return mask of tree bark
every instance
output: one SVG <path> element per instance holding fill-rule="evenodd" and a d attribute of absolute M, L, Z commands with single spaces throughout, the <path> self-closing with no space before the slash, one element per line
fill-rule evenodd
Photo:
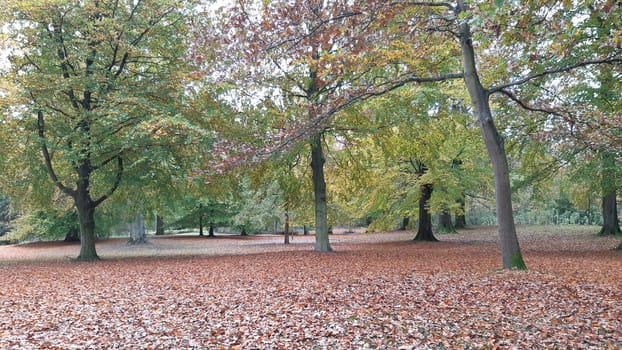
<path fill-rule="evenodd" d="M 315 221 L 316 230 L 315 239 L 315 251 L 322 252 L 328 252 L 332 251 L 329 240 L 327 216 L 327 196 L 325 179 L 324 174 L 324 166 L 325 160 L 322 145 L 322 133 L 318 133 L 313 138 L 311 145 L 312 160 L 311 161 L 313 189 L 314 189 Z"/>
<path fill-rule="evenodd" d="M 80 252 L 77 258 L 78 261 L 93 261 L 100 260 L 96 250 L 96 242 L 95 227 L 94 212 L 95 208 L 87 198 L 76 198 L 76 202 L 75 205 L 77 209 L 80 226 Z"/>
<path fill-rule="evenodd" d="M 602 205 L 603 225 L 599 233 L 601 235 L 614 235 L 618 234 L 622 232 L 619 225 L 619 221 L 617 207 L 617 192 L 613 191 L 602 198 Z"/>
<path fill-rule="evenodd" d="M 521 253 L 514 223 L 508 162 L 503 140 L 494 123 L 490 108 L 488 91 L 483 87 L 479 79 L 475 61 L 475 56 L 470 28 L 467 22 L 463 21 L 459 27 L 459 31 L 463 65 L 464 79 L 477 116 L 483 139 L 493 167 L 498 227 L 501 248 L 503 269 L 513 268 L 526 269 Z M 458 0 L 458 12 L 467 11 L 463 0 Z"/>
<path fill-rule="evenodd" d="M 438 241 L 435 237 L 433 233 L 432 226 L 432 217 L 427 208 L 428 207 L 428 203 L 431 198 L 433 190 L 433 186 L 430 184 L 426 184 L 421 186 L 421 197 L 419 201 L 419 219 L 418 230 L 416 235 L 413 241 L 427 241 L 434 242 Z"/>

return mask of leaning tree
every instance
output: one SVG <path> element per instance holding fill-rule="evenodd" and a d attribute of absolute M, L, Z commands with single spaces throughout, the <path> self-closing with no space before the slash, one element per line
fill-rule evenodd
<path fill-rule="evenodd" d="M 405 46 L 410 42 L 416 47 L 436 33 L 444 33 L 446 46 L 456 45 L 460 56 L 464 81 L 472 102 L 472 109 L 478 121 L 483 139 L 492 165 L 495 183 L 496 210 L 503 264 L 504 268 L 525 268 L 515 229 L 511 195 L 510 169 L 504 143 L 503 133 L 498 130 L 495 119 L 494 101 L 498 98 L 507 98 L 523 108 L 535 109 L 523 92 L 526 86 L 539 86 L 543 94 L 546 90 L 543 81 L 553 79 L 563 84 L 562 76 L 579 68 L 601 65 L 619 65 L 622 61 L 622 49 L 613 42 L 620 31 L 612 26 L 594 35 L 609 19 L 618 23 L 622 10 L 615 1 L 573 3 L 552 1 L 537 2 L 471 1 L 460 0 L 453 2 L 417 1 L 395 1 L 392 24 L 403 33 L 410 33 L 402 38 Z M 602 20 L 595 23 L 589 20 L 597 14 Z"/>

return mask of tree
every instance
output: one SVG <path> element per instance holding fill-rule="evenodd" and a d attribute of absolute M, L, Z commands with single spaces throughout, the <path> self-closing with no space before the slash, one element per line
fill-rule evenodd
<path fill-rule="evenodd" d="M 420 187 L 419 206 L 419 220 L 417 233 L 413 241 L 437 241 L 436 237 L 434 237 L 432 227 L 432 216 L 428 207 L 431 199 L 434 188 L 433 184 L 429 183 L 423 183 Z M 416 161 L 413 163 L 419 163 L 414 166 L 417 168 L 417 174 L 421 176 L 425 175 L 427 169 L 425 165 Z"/>
<path fill-rule="evenodd" d="M 464 195 L 457 200 L 457 201 L 459 205 L 459 210 L 455 213 L 454 228 L 458 229 L 465 228 L 466 228 L 467 224 L 466 222 L 465 203 Z"/>
<path fill-rule="evenodd" d="M 458 34 L 462 53 L 464 76 L 465 83 L 475 109 L 482 134 L 493 168 L 495 183 L 496 205 L 503 264 L 503 268 L 526 268 L 521 254 L 514 224 L 511 197 L 511 188 L 509 174 L 509 168 L 502 137 L 498 132 L 494 122 L 489 102 L 489 92 L 481 83 L 476 65 L 476 59 L 470 25 L 463 21 L 458 28 Z M 458 1 L 455 11 L 457 16 L 468 11 L 464 1 Z"/>
<path fill-rule="evenodd" d="M 200 235 L 203 236 L 203 221 L 208 225 L 208 237 L 214 237 L 214 226 L 225 226 L 230 223 L 232 215 L 229 208 L 229 203 L 222 202 L 215 199 L 203 199 L 199 205 L 199 209 L 198 213 L 200 224 Z"/>
<path fill-rule="evenodd" d="M 134 221 L 129 224 L 129 229 L 130 237 L 128 243 L 132 245 L 143 244 L 147 243 L 145 228 L 144 219 L 142 214 L 138 213 L 135 217 Z"/>
<path fill-rule="evenodd" d="M 259 125 L 269 125 L 268 129 L 258 130 L 258 138 L 267 140 L 249 148 L 249 143 L 223 143 L 224 153 L 235 154 L 231 163 L 265 159 L 277 153 L 287 151 L 303 141 L 310 146 L 313 190 L 315 203 L 316 251 L 331 251 L 328 232 L 326 180 L 324 172 L 325 156 L 324 140 L 331 120 L 342 110 L 357 102 L 389 91 L 402 85 L 407 81 L 437 81 L 439 77 L 429 77 L 403 72 L 399 64 L 394 63 L 393 53 L 385 49 L 393 34 L 382 31 L 383 23 L 374 20 L 382 17 L 386 4 L 365 8 L 361 4 L 338 1 L 242 1 L 221 11 L 222 16 L 218 26 L 209 23 L 208 28 L 198 26 L 195 58 L 199 60 L 229 62 L 230 66 L 223 72 L 220 66 L 204 67 L 204 74 L 227 86 L 235 86 L 225 97 L 233 96 L 238 105 L 245 96 L 250 95 L 250 104 L 265 98 L 268 110 Z M 214 51 L 202 50 L 204 43 L 219 43 Z M 458 78 L 457 74 L 446 74 L 443 78 Z M 388 70 L 382 63 L 392 66 Z"/>
<path fill-rule="evenodd" d="M 495 187 L 497 220 L 504 268 L 525 268 L 514 223 L 508 160 L 504 144 L 504 136 L 496 127 L 492 103 L 495 97 L 508 98 L 524 108 L 529 107 L 521 97 L 521 88 L 579 68 L 604 64 L 620 64 L 620 50 L 613 43 L 619 29 L 605 29 L 606 35 L 591 36 L 591 31 L 576 31 L 577 23 L 583 28 L 583 15 L 591 16 L 595 12 L 618 23 L 620 11 L 613 1 L 589 4 L 516 2 L 448 2 L 374 1 L 352 4 L 337 2 L 275 2 L 242 2 L 218 36 L 226 38 L 226 52 L 236 52 L 252 59 L 234 67 L 242 67 L 243 76 L 256 78 L 263 73 L 279 79 L 269 81 L 279 86 L 276 97 L 302 97 L 304 115 L 311 115 L 311 122 L 287 132 L 271 134 L 285 141 L 270 149 L 279 150 L 304 136 L 311 138 L 322 125 L 344 108 L 367 97 L 375 96 L 410 82 L 432 82 L 460 78 L 464 79 L 493 169 Z M 308 92 L 331 91 L 314 100 Z M 226 62 L 240 62 L 238 57 L 227 57 Z M 249 152 L 249 157 L 255 156 L 257 152 Z M 248 18 L 263 20 L 248 22 Z M 459 66 L 461 73 L 454 73 Z"/>
<path fill-rule="evenodd" d="M 602 41 L 594 45 L 590 38 L 570 37 L 563 32 L 574 27 L 576 12 L 551 5 L 546 7 L 549 11 L 542 11 L 542 7 L 535 8 L 532 3 L 472 2 L 458 0 L 455 4 L 443 2 L 404 2 L 404 7 L 413 6 L 427 9 L 427 16 L 416 17 L 410 22 L 416 30 L 440 30 L 449 33 L 458 39 L 462 60 L 464 79 L 492 166 L 495 182 L 496 209 L 503 264 L 503 268 L 525 268 L 516 233 L 513 215 L 508 161 L 503 138 L 496 127 L 490 101 L 491 95 L 501 94 L 524 106 L 517 94 L 520 87 L 545 77 L 556 75 L 581 67 L 599 64 L 612 64 L 621 60 L 619 52 L 606 52 L 602 54 L 580 50 L 574 52 L 568 49 L 579 42 L 592 46 L 600 45 Z M 486 88 L 479 72 L 481 67 L 489 69 L 490 75 L 488 80 L 493 82 Z M 481 45 L 492 57 L 484 55 L 477 57 L 475 45 Z M 607 3 L 594 10 L 610 13 L 612 5 Z M 526 38 L 525 45 L 515 45 L 519 37 Z M 536 31 L 550 39 L 536 38 Z M 486 67 L 487 59 L 494 62 L 494 66 Z M 473 36 L 472 27 L 480 30 Z M 446 16 L 438 17 L 439 11 L 443 11 Z M 542 59 L 550 54 L 555 59 Z M 550 30 L 550 22 L 555 24 L 554 30 Z M 559 47 L 560 37 L 565 40 Z M 507 23 L 517 23 L 513 27 Z"/>
<path fill-rule="evenodd" d="M 10 229 L 11 214 L 10 213 L 10 199 L 6 196 L 0 194 L 0 236 L 6 234 Z"/>
<path fill-rule="evenodd" d="M 583 67 L 606 64 L 620 64 L 620 50 L 606 45 L 616 34 L 616 30 L 605 30 L 606 34 L 598 37 L 583 35 L 574 29 L 577 21 L 581 21 L 573 4 L 566 3 L 562 6 L 546 4 L 547 12 L 530 2 L 518 3 L 497 1 L 493 4 L 488 2 L 417 2 L 402 1 L 393 3 L 389 11 L 382 16 L 388 27 L 398 32 L 410 34 L 396 37 L 392 44 L 403 49 L 409 45 L 415 50 L 422 51 L 434 44 L 443 44 L 446 52 L 458 51 L 464 79 L 492 166 L 495 181 L 496 209 L 503 264 L 503 268 L 525 268 L 514 225 L 508 160 L 502 135 L 495 124 L 491 101 L 492 95 L 502 95 L 526 109 L 531 109 L 519 96 L 521 87 Z M 620 12 L 612 1 L 588 7 L 589 11 L 615 18 Z M 421 65 L 439 74 L 443 71 L 430 59 L 427 65 L 421 58 Z M 482 80 L 480 69 L 486 73 L 486 80 Z M 476 45 L 483 47 L 476 56 Z M 581 44 L 581 50 L 571 50 Z M 519 38 L 526 40 L 518 45 Z M 536 31 L 542 36 L 536 38 Z M 473 35 L 472 28 L 477 29 Z"/>
<path fill-rule="evenodd" d="M 163 235 L 165 234 L 164 227 L 164 222 L 163 218 L 159 215 L 156 214 L 156 221 L 155 234 L 158 235 Z"/>
<path fill-rule="evenodd" d="M 615 121 L 622 105 L 617 97 L 622 91 L 622 83 L 617 79 L 612 67 L 598 67 L 594 70 L 575 72 L 575 76 L 581 81 L 567 87 L 563 92 L 567 94 L 564 109 L 554 114 L 562 117 L 562 126 L 555 136 L 558 138 L 563 137 L 572 140 L 574 147 L 589 153 L 588 157 L 593 159 L 587 164 L 591 167 L 588 181 L 597 181 L 596 187 L 602 198 L 602 206 L 603 226 L 600 231 L 601 235 L 617 234 L 621 232 L 619 224 L 617 205 L 617 193 L 620 186 L 619 154 L 620 150 L 617 145 L 616 134 L 611 131 L 611 121 Z M 596 179 L 592 176 L 595 169 L 599 175 Z M 578 130 L 574 130 L 576 125 L 579 125 Z"/>
<path fill-rule="evenodd" d="M 601 177 L 602 199 L 602 205 L 603 225 L 599 233 L 601 235 L 614 235 L 622 233 L 619 223 L 617 205 L 617 187 L 616 180 L 619 170 L 619 166 L 616 165 L 615 155 L 611 153 L 603 153 L 601 156 Z"/>
<path fill-rule="evenodd" d="M 277 181 L 270 178 L 259 178 L 257 180 L 262 182 L 253 182 L 251 177 L 245 176 L 240 179 L 239 188 L 236 192 L 236 201 L 237 205 L 234 209 L 236 213 L 231 220 L 234 227 L 238 228 L 244 234 L 251 232 L 264 231 L 273 225 L 274 222 L 283 216 L 282 199 L 282 191 Z"/>
<path fill-rule="evenodd" d="M 289 244 L 290 242 L 290 226 L 289 213 L 287 210 L 284 215 L 285 215 L 285 219 L 284 236 L 284 244 Z"/>
<path fill-rule="evenodd" d="M 208 227 L 208 237 L 214 237 L 214 226 L 227 226 L 231 224 L 233 215 L 232 210 L 237 202 L 226 196 L 214 191 L 199 191 L 195 189 L 186 191 L 185 195 L 174 203 L 171 203 L 171 219 L 168 226 L 178 229 L 189 228 L 199 228 L 199 236 L 204 236 L 204 228 Z M 224 188 L 231 188 L 226 185 L 221 183 Z"/>
<path fill-rule="evenodd" d="M 511 100 L 517 103 L 524 111 L 531 112 L 526 118 L 515 118 L 517 124 L 527 125 L 532 138 L 540 145 L 547 144 L 548 152 L 556 152 L 559 165 L 547 166 L 533 166 L 544 170 L 538 170 L 534 177 L 545 175 L 555 168 L 569 164 L 573 165 L 575 174 L 583 174 L 575 180 L 591 182 L 590 190 L 601 193 L 604 224 L 601 232 L 618 232 L 619 228 L 615 206 L 615 194 L 620 186 L 615 158 L 620 154 L 620 144 L 619 133 L 613 130 L 620 125 L 619 111 L 622 105 L 618 97 L 622 91 L 621 77 L 616 66 L 620 64 L 620 39 L 615 37 L 620 32 L 622 8 L 612 2 L 605 2 L 599 7 L 591 7 L 589 12 L 583 12 L 581 18 L 574 18 L 575 31 L 569 43 L 558 43 L 559 46 L 574 45 L 572 50 L 567 48 L 561 53 L 575 61 L 585 57 L 609 57 L 605 59 L 582 62 L 572 65 L 573 69 L 567 72 L 562 84 L 556 74 L 521 88 L 522 100 L 510 93 Z M 594 177 L 595 172 L 600 176 Z"/>
<path fill-rule="evenodd" d="M 401 227 L 405 226 L 403 218 L 418 219 L 419 228 L 416 240 L 436 240 L 432 232 L 431 215 L 438 212 L 457 212 L 461 209 L 458 201 L 466 191 L 473 191 L 486 184 L 488 168 L 483 164 L 477 131 L 470 121 L 470 115 L 456 106 L 463 103 L 458 84 L 447 83 L 442 86 L 408 86 L 351 108 L 347 113 L 358 120 L 349 124 L 358 126 L 346 134 L 340 145 L 341 155 L 335 163 L 339 164 L 338 176 L 343 179 L 335 186 L 340 200 L 351 202 L 350 206 L 364 213 L 379 213 L 369 229 L 394 229 L 399 218 Z M 457 159 L 464 159 L 461 166 L 455 166 Z"/>
<path fill-rule="evenodd" d="M 180 58 L 185 50 L 183 38 L 188 11 L 184 2 L 168 1 L 146 4 L 141 1 L 81 2 L 63 1 L 35 3 L 10 0 L 6 5 L 11 17 L 4 22 L 12 28 L 14 48 L 12 59 L 12 73 L 24 104 L 16 109 L 13 117 L 22 120 L 37 138 L 36 146 L 40 149 L 47 174 L 58 190 L 72 198 L 79 216 L 81 244 L 78 260 L 98 260 L 95 245 L 95 209 L 114 194 L 119 187 L 125 173 L 131 170 L 135 162 L 148 154 L 164 136 L 174 136 L 179 131 L 188 129 L 176 103 L 183 99 L 184 64 Z"/>
<path fill-rule="evenodd" d="M 293 235 L 292 225 L 293 221 L 304 222 L 309 215 L 310 209 L 313 205 L 308 198 L 309 189 L 311 186 L 308 176 L 304 176 L 307 168 L 304 163 L 307 159 L 298 152 L 293 152 L 266 163 L 258 171 L 262 175 L 275 180 L 281 193 L 281 207 L 284 217 L 285 232 L 284 233 L 284 243 L 289 245 L 290 239 L 290 235 Z"/>
<path fill-rule="evenodd" d="M 456 228 L 453 222 L 451 213 L 447 211 L 441 211 L 439 214 L 439 219 L 438 231 L 444 233 L 454 233 L 456 232 Z"/>

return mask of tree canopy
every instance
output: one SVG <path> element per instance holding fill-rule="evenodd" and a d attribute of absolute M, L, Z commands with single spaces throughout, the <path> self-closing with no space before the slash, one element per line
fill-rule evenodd
<path fill-rule="evenodd" d="M 30 150 L 39 149 L 41 162 L 32 166 L 43 168 L 49 179 L 59 191 L 72 198 L 80 221 L 82 247 L 79 258 L 86 260 L 96 259 L 94 209 L 116 192 L 125 176 L 140 173 L 132 179 L 145 179 L 149 172 L 158 173 L 151 161 L 158 158 L 159 166 L 178 151 L 180 145 L 191 145 L 203 136 L 185 117 L 182 105 L 188 69 L 184 60 L 185 44 L 184 35 L 189 13 L 189 2 L 167 1 L 149 3 L 138 1 L 100 1 L 90 2 L 54 1 L 36 3 L 17 1 L 8 1 L 3 14 L 6 25 L 10 27 L 11 66 L 10 77 L 18 90 L 16 101 L 5 114 L 10 123 L 17 121 L 18 130 L 28 136 L 20 142 L 27 143 Z"/>

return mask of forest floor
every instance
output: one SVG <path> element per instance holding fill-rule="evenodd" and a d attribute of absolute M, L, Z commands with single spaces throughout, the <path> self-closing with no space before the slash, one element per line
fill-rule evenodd
<path fill-rule="evenodd" d="M 330 236 L 335 253 L 313 253 L 313 236 L 294 236 L 292 244 L 284 245 L 282 236 L 219 236 L 213 238 L 182 236 L 151 237 L 148 246 L 128 246 L 125 239 L 102 240 L 97 247 L 101 262 L 85 263 L 72 261 L 79 251 L 79 244 L 44 242 L 0 247 L 0 349 L 396 349 L 463 349 L 526 348 L 622 349 L 622 251 L 613 251 L 620 239 L 594 236 L 597 229 L 573 226 L 519 226 L 519 237 L 528 271 L 502 271 L 495 228 L 471 228 L 456 234 L 437 235 L 441 243 L 413 243 L 414 231 L 371 234 L 342 234 Z"/>

